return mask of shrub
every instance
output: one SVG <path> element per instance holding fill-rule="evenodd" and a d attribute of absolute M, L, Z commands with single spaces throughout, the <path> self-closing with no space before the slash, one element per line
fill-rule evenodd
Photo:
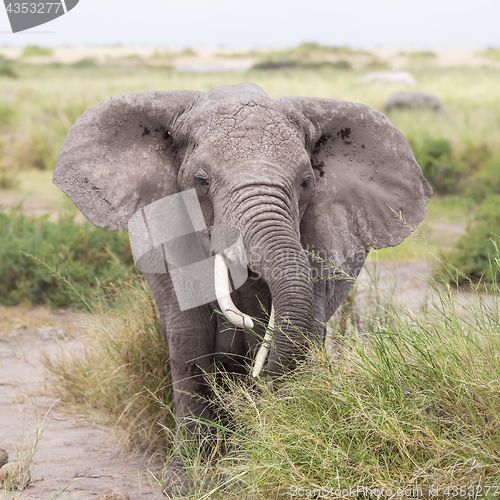
<path fill-rule="evenodd" d="M 469 178 L 462 181 L 463 187 L 462 191 L 473 200 L 478 202 L 484 199 L 486 196 L 500 192 L 500 156 L 488 158 L 473 172 Z"/>
<path fill-rule="evenodd" d="M 74 63 L 73 62 L 70 66 L 74 68 L 90 68 L 97 67 L 98 65 L 95 60 L 96 59 L 90 58 L 83 58 L 78 61 Z"/>
<path fill-rule="evenodd" d="M 418 142 L 410 141 L 416 158 L 425 176 L 436 193 L 445 194 L 455 193 L 457 191 L 459 182 L 461 177 L 461 165 L 453 159 L 451 143 L 446 139 L 426 137 Z"/>
<path fill-rule="evenodd" d="M 0 189 L 8 190 L 16 188 L 19 184 L 18 179 L 15 174 L 0 166 Z"/>
<path fill-rule="evenodd" d="M 6 123 L 11 122 L 16 115 L 16 109 L 11 105 L 6 103 L 0 102 L 0 126 L 1 126 Z"/>
<path fill-rule="evenodd" d="M 10 78 L 14 79 L 18 78 L 18 76 L 12 68 L 8 65 L 2 65 L 4 66 L 0 66 L 0 77 Z"/>
<path fill-rule="evenodd" d="M 486 144 L 464 144 L 459 148 L 455 146 L 447 139 L 425 136 L 419 140 L 409 139 L 417 161 L 436 194 L 464 194 L 473 200 L 478 201 L 482 200 L 486 195 L 500 192 L 500 157 L 494 155 Z"/>
<path fill-rule="evenodd" d="M 371 55 L 371 53 L 366 51 L 354 49 L 348 46 L 327 46 L 319 44 L 315 42 L 305 42 L 294 48 L 288 49 L 288 53 L 305 54 L 334 54 L 357 55 Z"/>
<path fill-rule="evenodd" d="M 424 51 L 404 52 L 400 52 L 400 55 L 405 56 L 411 59 L 421 60 L 422 59 L 432 59 L 437 57 L 437 53 L 433 51 L 425 50 Z"/>
<path fill-rule="evenodd" d="M 374 56 L 364 65 L 365 69 L 374 70 L 387 70 L 391 68 L 389 64 L 385 61 L 380 59 L 380 58 Z"/>
<path fill-rule="evenodd" d="M 7 212 L 0 210 L 0 260 L 3 264 L 0 268 L 0 303 L 11 305 L 27 302 L 37 304 L 44 303 L 53 308 L 84 307 L 84 303 L 73 294 L 68 293 L 68 283 L 58 277 L 56 271 L 71 281 L 82 297 L 89 297 L 96 293 L 101 293 L 110 282 L 120 282 L 130 274 L 132 267 L 132 258 L 127 235 L 123 233 L 111 233 L 107 230 L 93 227 L 90 223 L 76 224 L 72 217 L 62 217 L 55 222 L 50 221 L 47 216 L 36 218 L 27 217 L 21 213 L 20 206 Z M 115 264 L 113 260 L 124 263 L 126 265 Z"/>
<path fill-rule="evenodd" d="M 0 78 L 2 77 L 15 79 L 19 77 L 18 76 L 16 72 L 12 69 L 12 61 L 4 56 L 0 55 Z"/>
<path fill-rule="evenodd" d="M 29 45 L 25 47 L 24 48 L 22 52 L 21 57 L 46 56 L 49 56 L 53 54 L 53 50 L 48 48 L 40 47 L 36 45 Z"/>
<path fill-rule="evenodd" d="M 500 269 L 490 263 L 496 254 L 498 245 L 500 248 L 500 195 L 489 195 L 478 209 L 473 220 L 470 224 L 467 233 L 456 243 L 456 251 L 446 257 L 446 261 L 440 270 L 440 274 L 446 274 L 449 282 L 460 285 L 472 282 L 483 282 L 487 283 L 500 282 Z"/>

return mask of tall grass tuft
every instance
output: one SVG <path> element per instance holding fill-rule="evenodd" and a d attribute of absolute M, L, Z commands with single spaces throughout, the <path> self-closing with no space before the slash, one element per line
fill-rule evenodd
<path fill-rule="evenodd" d="M 218 465 L 218 474 L 226 479 L 212 494 L 225 498 L 249 495 L 253 498 L 285 498 L 289 496 L 329 494 L 328 498 L 350 496 L 337 491 L 356 487 L 393 491 L 412 490 L 415 497 L 427 496 L 430 488 L 440 487 L 438 498 L 445 498 L 461 487 L 474 489 L 476 496 L 484 496 L 488 486 L 500 491 L 500 317 L 498 285 L 487 298 L 478 294 L 457 296 L 450 288 L 441 288 L 433 281 L 433 298 L 428 309 L 416 314 L 392 302 L 377 301 L 377 315 L 361 311 L 365 316 L 364 329 L 348 339 L 334 332 L 334 353 L 312 346 L 307 360 L 294 373 L 272 382 L 260 380 L 253 389 L 234 384 L 229 392 L 218 390 L 219 400 L 234 417 L 234 428 L 227 432 L 232 450 Z"/>
<path fill-rule="evenodd" d="M 43 356 L 43 362 L 47 372 L 48 387 L 76 409 L 89 412 L 98 420 L 114 424 L 123 431 L 126 446 L 135 449 L 164 449 L 170 446 L 171 435 L 167 430 L 174 427 L 173 414 L 173 396 L 168 351 L 162 336 L 158 315 L 151 293 L 143 280 L 134 275 L 131 282 L 120 285 L 120 294 L 110 309 L 108 302 L 93 301 L 90 307 L 94 314 L 94 322 L 83 337 L 83 346 L 72 351 L 63 348 L 56 356 Z"/>

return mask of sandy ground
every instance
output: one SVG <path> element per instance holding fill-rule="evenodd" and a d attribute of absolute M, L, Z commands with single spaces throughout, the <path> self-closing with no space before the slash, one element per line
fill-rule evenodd
<path fill-rule="evenodd" d="M 357 293 L 357 298 L 358 302 L 363 302 L 371 292 L 372 296 L 375 289 L 383 296 L 390 298 L 414 312 L 427 307 L 428 303 L 432 296 L 431 288 L 427 280 L 432 276 L 432 266 L 428 262 L 422 261 L 407 262 L 391 261 L 386 261 L 377 263 L 370 262 L 365 265 L 358 278 L 360 282 Z"/>
<path fill-rule="evenodd" d="M 159 460 L 153 460 L 148 456 L 134 456 L 125 452 L 111 428 L 91 424 L 82 418 L 68 412 L 55 397 L 46 395 L 43 386 L 44 377 L 41 362 L 41 352 L 54 353 L 58 344 L 67 349 L 75 348 L 81 342 L 78 338 L 79 315 L 35 310 L 19 311 L 19 308 L 12 308 L 14 318 L 2 323 L 4 329 L 10 329 L 10 334 L 0 336 L 0 446 L 8 451 L 11 462 L 16 459 L 16 451 L 22 442 L 29 449 L 35 437 L 37 411 L 39 431 L 45 428 L 31 466 L 33 482 L 32 486 L 20 494 L 16 493 L 0 494 L 0 499 L 53 499 L 61 490 L 67 489 L 58 499 L 97 499 L 99 495 L 108 490 L 126 492 L 132 499 L 155 499 L 164 498 L 159 487 L 154 484 L 148 470 L 158 473 L 162 465 Z M 8 312 L 8 308 L 1 308 L 4 315 Z M 13 320 L 22 321 L 13 326 Z"/>

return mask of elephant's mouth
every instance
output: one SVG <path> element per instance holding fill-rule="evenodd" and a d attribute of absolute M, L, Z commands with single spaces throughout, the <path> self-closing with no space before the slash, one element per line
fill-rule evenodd
<path fill-rule="evenodd" d="M 239 310 L 232 300 L 230 294 L 229 271 L 226 257 L 220 254 L 216 254 L 214 261 L 214 283 L 217 300 L 222 313 L 233 325 L 243 329 L 254 329 L 254 324 L 252 318 Z M 263 342 L 257 354 L 252 372 L 252 377 L 257 377 L 262 370 L 269 351 L 274 327 L 274 307 L 272 307 L 268 324 Z"/>

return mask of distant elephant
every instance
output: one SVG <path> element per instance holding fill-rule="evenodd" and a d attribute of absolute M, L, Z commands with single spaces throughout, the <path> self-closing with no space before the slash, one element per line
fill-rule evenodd
<path fill-rule="evenodd" d="M 385 106 L 385 110 L 388 111 L 395 109 L 413 109 L 411 108 L 431 109 L 441 114 L 444 110 L 441 102 L 437 97 L 420 92 L 404 92 L 397 92 L 391 95 L 388 99 Z"/>
<path fill-rule="evenodd" d="M 377 249 L 400 244 L 425 217 L 427 202 L 432 192 L 404 136 L 382 114 L 366 106 L 341 100 L 306 97 L 284 97 L 276 101 L 254 84 L 244 83 L 233 86 L 220 86 L 208 91 L 154 91 L 109 98 L 86 111 L 70 130 L 58 158 L 53 180 L 72 200 L 93 225 L 122 231 L 137 223 L 154 206 L 160 226 L 172 215 L 157 208 L 177 194 L 195 193 L 204 217 L 197 234 L 218 227 L 235 228 L 240 236 L 240 251 L 214 250 L 219 263 L 216 286 L 229 288 L 226 264 L 239 261 L 248 269 L 249 279 L 218 305 L 216 301 L 183 310 L 176 296 L 168 258 L 164 271 L 144 272 L 159 311 L 162 329 L 170 354 L 176 413 L 179 420 L 179 440 L 200 432 L 200 425 L 187 417 L 210 419 L 213 411 L 205 397 L 210 393 L 205 374 L 211 371 L 216 360 L 230 372 L 247 374 L 265 331 L 266 312 L 274 306 L 275 328 L 266 369 L 272 375 L 280 375 L 302 358 L 309 339 L 324 341 L 326 324 L 353 286 L 341 273 L 357 277 L 371 248 Z M 165 491 L 170 494 L 186 492 L 190 485 L 181 455 L 168 464 Z M 213 314 L 217 307 L 226 315 Z"/>

